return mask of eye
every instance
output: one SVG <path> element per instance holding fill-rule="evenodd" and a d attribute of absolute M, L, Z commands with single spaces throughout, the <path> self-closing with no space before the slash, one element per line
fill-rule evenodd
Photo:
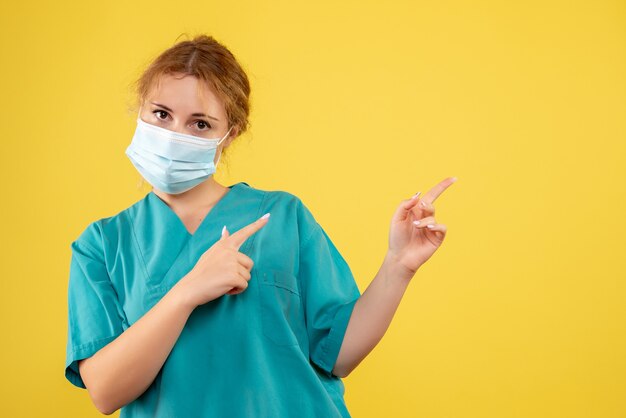
<path fill-rule="evenodd" d="M 156 117 L 157 119 L 161 121 L 165 121 L 169 115 L 170 114 L 166 111 L 161 109 L 157 109 L 152 112 Z M 199 130 L 203 131 L 212 129 L 212 127 L 209 123 L 204 120 L 201 120 L 201 119 L 196 121 Z"/>
<path fill-rule="evenodd" d="M 152 113 L 156 115 L 157 115 L 157 119 L 164 120 L 158 116 L 164 114 L 167 116 L 164 117 L 167 117 L 168 113 L 166 111 L 162 110 L 157 110 Z"/>
<path fill-rule="evenodd" d="M 211 129 L 212 128 L 210 124 L 203 120 L 199 120 L 198 119 L 197 124 L 201 131 L 202 130 L 206 130 L 202 128 L 204 127 L 207 127 L 207 129 Z"/>

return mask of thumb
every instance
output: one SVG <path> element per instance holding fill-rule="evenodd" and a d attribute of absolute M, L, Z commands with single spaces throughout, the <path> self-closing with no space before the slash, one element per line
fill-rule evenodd
<path fill-rule="evenodd" d="M 221 238 L 222 240 L 229 236 L 231 236 L 230 235 L 225 225 L 224 226 L 222 230 Z"/>

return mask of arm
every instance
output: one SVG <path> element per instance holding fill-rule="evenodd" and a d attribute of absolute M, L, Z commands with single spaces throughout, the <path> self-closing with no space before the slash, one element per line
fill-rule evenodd
<path fill-rule="evenodd" d="M 238 250 L 245 240 L 267 223 L 267 216 L 263 217 L 230 235 L 224 228 L 222 238 L 201 255 L 195 266 L 166 293 L 159 302 L 129 327 L 108 273 L 102 251 L 97 249 L 102 239 L 96 223 L 72 244 L 73 255 L 70 270 L 68 347 L 66 361 L 66 374 L 76 386 L 87 388 L 97 409 L 107 415 L 136 399 L 152 384 L 172 350 L 193 310 L 198 306 L 226 294 L 239 294 L 247 288 L 253 261 Z"/>
<path fill-rule="evenodd" d="M 441 245 L 447 233 L 446 225 L 437 223 L 434 217 L 435 210 L 432 202 L 456 181 L 457 177 L 449 177 L 440 182 L 432 188 L 420 199 L 420 191 L 410 198 L 402 201 L 396 210 L 392 219 L 389 240 L 389 247 L 381 267 L 373 281 L 355 303 L 333 371 L 338 376 L 345 377 L 361 362 L 380 340 L 386 331 L 406 289 L 419 267 L 425 263 Z"/>
<path fill-rule="evenodd" d="M 180 290 L 180 286 L 175 285 L 155 306 L 114 340 L 89 358 L 79 361 L 80 372 L 94 404 L 101 413 L 108 415 L 140 396 L 152 383 L 172 349 L 193 309 Z"/>
<path fill-rule="evenodd" d="M 394 261 L 391 255 L 387 253 L 383 263 L 374 279 L 355 304 L 336 363 L 333 369 L 333 374 L 341 377 L 345 377 L 363 360 L 382 338 L 388 328 L 413 274 Z"/>

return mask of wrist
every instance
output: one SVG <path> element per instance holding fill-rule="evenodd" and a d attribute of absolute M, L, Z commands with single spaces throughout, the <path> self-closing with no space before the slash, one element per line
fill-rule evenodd
<path fill-rule="evenodd" d="M 389 276 L 394 277 L 404 282 L 408 282 L 413 278 L 417 271 L 417 269 L 414 270 L 406 267 L 400 260 L 400 258 L 394 253 L 390 251 L 387 251 L 384 260 L 383 264 L 388 273 Z"/>
<path fill-rule="evenodd" d="M 187 289 L 185 283 L 182 279 L 172 287 L 168 293 L 169 293 L 171 297 L 175 304 L 186 310 L 190 313 L 197 307 L 197 304 L 193 301 L 192 296 Z"/>

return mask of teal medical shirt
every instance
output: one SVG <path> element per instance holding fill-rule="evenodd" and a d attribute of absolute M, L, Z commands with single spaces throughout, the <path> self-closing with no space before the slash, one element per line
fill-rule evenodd
<path fill-rule="evenodd" d="M 285 191 L 264 191 L 239 181 L 217 202 L 193 234 L 189 233 L 178 216 L 152 191 L 131 206 L 115 215 L 91 222 L 72 244 L 68 294 L 69 314 L 65 375 L 72 384 L 85 388 L 77 366 L 78 360 L 89 357 L 112 341 L 153 307 L 195 264 L 201 255 L 220 238 L 224 224 L 231 234 L 270 211 L 269 222 L 245 241 L 239 250 L 254 261 L 248 288 L 243 293 L 223 296 L 197 307 L 190 316 L 180 336 L 155 379 L 142 395 L 121 409 L 120 417 L 203 417 L 350 417 L 344 399 L 345 389 L 342 380 L 330 372 L 336 361 L 349 319 L 360 292 L 348 265 L 328 236 L 299 198 Z"/>

